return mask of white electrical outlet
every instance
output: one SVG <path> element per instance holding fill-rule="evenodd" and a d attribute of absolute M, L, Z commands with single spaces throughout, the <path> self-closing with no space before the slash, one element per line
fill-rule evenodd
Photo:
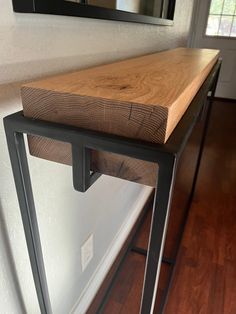
<path fill-rule="evenodd" d="M 81 259 L 82 273 L 85 270 L 91 260 L 92 260 L 93 256 L 93 235 L 92 233 L 82 246 L 81 249 Z"/>

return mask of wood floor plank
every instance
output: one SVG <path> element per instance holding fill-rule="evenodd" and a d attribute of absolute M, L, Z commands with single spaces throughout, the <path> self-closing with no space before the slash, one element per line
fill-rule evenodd
<path fill-rule="evenodd" d="M 214 105 L 205 148 L 193 201 L 178 256 L 178 261 L 175 269 L 172 286 L 170 291 L 164 314 L 236 314 L 236 199 L 236 103 L 216 101 Z M 106 306 L 106 313 L 133 314 L 138 314 L 138 305 L 140 304 L 141 286 L 145 257 L 132 252 L 132 257 L 136 262 L 131 262 L 129 256 L 126 261 L 119 280 L 122 284 L 122 288 L 115 285 Z M 146 220 L 136 240 L 136 245 L 146 247 L 150 221 L 150 214 Z M 164 265 L 161 274 L 161 288 L 158 292 L 158 299 L 163 291 L 168 270 Z M 134 266 L 137 270 L 136 276 L 129 277 L 128 284 L 125 280 L 130 272 L 134 275 Z M 118 297 L 120 304 L 118 313 L 117 306 L 114 302 Z M 137 260 L 143 261 L 143 266 L 138 265 Z"/>
<path fill-rule="evenodd" d="M 236 104 L 216 102 L 214 105 L 211 119 L 210 128 L 202 161 L 196 191 L 187 225 L 182 243 L 185 250 L 179 261 L 175 273 L 174 281 L 169 297 L 165 313 L 168 314 L 177 313 L 186 314 L 190 313 L 223 314 L 236 313 L 236 287 L 235 283 L 236 277 L 236 205 L 236 192 L 235 188 L 236 184 L 236 169 L 235 165 L 236 157 L 236 152 L 235 147 L 236 141 L 235 137 L 236 131 Z M 225 127 L 224 132 L 220 127 Z M 192 265 L 188 265 L 191 260 Z"/>

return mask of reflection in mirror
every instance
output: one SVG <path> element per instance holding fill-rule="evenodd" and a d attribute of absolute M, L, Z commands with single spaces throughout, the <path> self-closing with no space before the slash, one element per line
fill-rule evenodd
<path fill-rule="evenodd" d="M 170 0 L 64 0 L 66 1 L 75 2 L 81 4 L 83 4 L 111 9 L 124 11 L 143 15 L 156 17 L 161 18 L 169 18 L 169 12 Z"/>
<path fill-rule="evenodd" d="M 174 24 L 175 0 L 12 0 L 14 12 L 27 13 L 32 13 L 51 14 L 71 16 L 90 18 L 120 21 L 141 23 L 170 26 Z"/>

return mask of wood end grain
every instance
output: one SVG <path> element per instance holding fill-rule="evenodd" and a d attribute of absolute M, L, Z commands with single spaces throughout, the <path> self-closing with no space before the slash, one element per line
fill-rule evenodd
<path fill-rule="evenodd" d="M 21 90 L 24 115 L 31 118 L 89 129 L 96 131 L 154 143 L 165 143 L 184 114 L 189 105 L 216 62 L 219 54 L 219 50 L 203 49 L 179 48 L 145 56 L 139 57 L 49 78 L 24 85 Z M 139 163 L 129 158 L 101 152 L 92 152 L 93 159 L 91 167 L 97 171 L 133 181 L 154 186 L 152 171 L 156 175 L 156 169 L 152 164 L 143 162 Z M 66 144 L 59 144 L 55 141 L 34 137 L 29 137 L 30 152 L 35 156 L 71 165 L 71 152 Z"/>

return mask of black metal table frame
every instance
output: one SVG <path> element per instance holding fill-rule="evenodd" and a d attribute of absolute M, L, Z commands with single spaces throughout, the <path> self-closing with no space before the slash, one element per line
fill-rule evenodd
<path fill-rule="evenodd" d="M 24 117 L 22 111 L 15 113 L 4 118 L 4 123 L 10 157 L 26 239 L 31 266 L 40 309 L 42 314 L 48 314 L 52 313 L 44 265 L 37 219 L 24 140 L 24 134 L 35 135 L 70 143 L 72 148 L 73 187 L 78 191 L 85 192 L 96 180 L 100 174 L 90 172 L 90 156 L 91 150 L 105 151 L 123 155 L 146 161 L 158 163 L 157 183 L 155 193 L 145 273 L 140 314 L 153 314 L 164 245 L 172 193 L 178 161 L 187 141 L 190 136 L 203 107 L 207 93 L 211 91 L 207 115 L 200 147 L 192 188 L 193 193 L 205 140 L 212 102 L 217 82 L 221 62 L 219 59 L 193 100 L 185 114 L 176 127 L 166 144 L 153 144 L 78 128 L 60 124 L 32 119 Z M 164 311 L 162 305 L 160 312 Z"/>

